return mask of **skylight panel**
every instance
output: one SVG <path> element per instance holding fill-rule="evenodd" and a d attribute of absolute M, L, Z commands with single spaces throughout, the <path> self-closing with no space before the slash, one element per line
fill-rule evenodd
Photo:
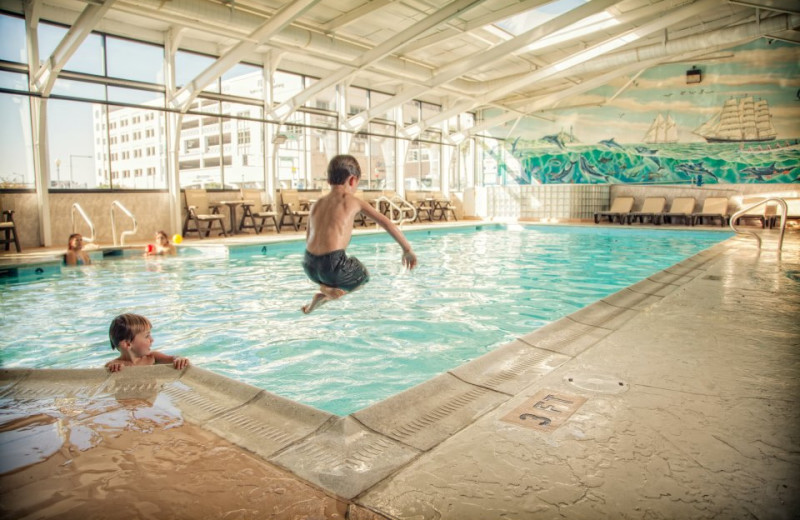
<path fill-rule="evenodd" d="M 590 0 L 558 0 L 553 2 L 510 17 L 496 24 L 495 25 L 515 36 L 523 33 L 575 8 L 588 2 Z"/>

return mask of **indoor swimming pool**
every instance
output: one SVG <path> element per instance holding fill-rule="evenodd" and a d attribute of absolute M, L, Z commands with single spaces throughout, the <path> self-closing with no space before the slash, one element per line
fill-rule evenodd
<path fill-rule="evenodd" d="M 732 236 L 730 232 L 712 231 L 616 229 L 608 227 L 478 225 L 460 229 L 406 232 L 420 260 L 415 271 L 403 270 L 398 246 L 385 234 L 354 237 L 348 253 L 360 258 L 370 271 L 371 281 L 360 290 L 305 316 L 299 310 L 316 291 L 301 269 L 303 242 L 224 248 L 184 247 L 177 258 L 122 257 L 81 268 L 62 268 L 59 275 L 1 284 L 0 364 L 5 368 L 97 368 L 116 355 L 108 343 L 108 326 L 113 316 L 127 311 L 144 315 L 153 322 L 154 349 L 187 357 L 195 365 L 332 413 L 345 416 L 477 357 L 502 344 L 560 318 Z"/>

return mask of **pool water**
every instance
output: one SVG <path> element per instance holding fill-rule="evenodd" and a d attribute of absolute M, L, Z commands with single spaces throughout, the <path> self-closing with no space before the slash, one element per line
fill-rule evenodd
<path fill-rule="evenodd" d="M 525 227 L 478 226 L 464 230 L 407 232 L 420 262 L 413 272 L 402 268 L 400 248 L 385 234 L 355 237 L 348 251 L 361 259 L 370 271 L 371 281 L 361 289 L 306 316 L 299 311 L 315 292 L 315 286 L 306 279 L 301 267 L 303 242 L 225 250 L 221 248 L 204 253 L 198 248 L 182 250 L 178 258 L 131 258 L 102 261 L 82 268 L 64 268 L 61 275 L 24 283 L 0 283 L 0 367 L 79 368 L 101 367 L 116 355 L 108 343 L 108 327 L 113 316 L 125 312 L 143 314 L 153 322 L 154 349 L 188 357 L 193 364 L 339 415 L 349 414 L 466 362 L 644 278 L 731 236 L 725 232 L 703 231 L 618 229 L 603 227 Z"/>

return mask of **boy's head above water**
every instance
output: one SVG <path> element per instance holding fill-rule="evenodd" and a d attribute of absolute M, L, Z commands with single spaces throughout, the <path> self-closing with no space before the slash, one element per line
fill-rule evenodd
<path fill-rule="evenodd" d="M 119 350 L 120 343 L 124 341 L 132 342 L 138 334 L 149 331 L 152 327 L 151 323 L 146 317 L 135 314 L 128 313 L 117 316 L 112 322 L 109 331 L 109 337 L 112 348 Z"/>
<path fill-rule="evenodd" d="M 336 155 L 329 163 L 327 171 L 328 183 L 332 185 L 341 185 L 345 184 L 350 176 L 354 177 L 358 180 L 361 176 L 361 172 L 360 167 L 356 159 L 350 155 Z"/>

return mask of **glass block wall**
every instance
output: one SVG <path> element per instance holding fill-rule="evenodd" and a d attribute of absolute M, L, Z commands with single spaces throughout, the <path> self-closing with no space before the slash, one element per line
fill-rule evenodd
<path fill-rule="evenodd" d="M 542 219 L 592 219 L 595 212 L 607 210 L 609 206 L 610 185 L 525 185 L 521 186 L 501 186 L 487 187 L 487 216 L 499 218 Z"/>

